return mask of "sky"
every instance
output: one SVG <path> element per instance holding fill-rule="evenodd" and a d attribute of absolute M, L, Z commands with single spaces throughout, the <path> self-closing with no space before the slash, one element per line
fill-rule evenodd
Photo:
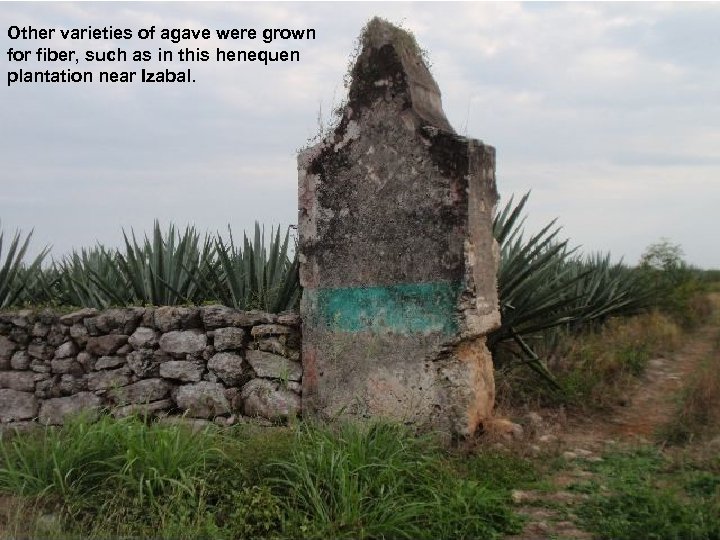
<path fill-rule="evenodd" d="M 5 234 L 34 229 L 32 250 L 51 244 L 54 259 L 91 245 L 120 246 L 123 230 L 149 234 L 156 218 L 163 224 L 192 225 L 203 232 L 251 230 L 255 221 L 269 227 L 297 223 L 297 151 L 333 122 L 331 111 L 345 99 L 344 77 L 363 25 L 378 15 L 413 32 L 428 55 L 448 119 L 458 133 L 483 140 L 497 149 L 497 185 L 502 202 L 531 190 L 526 228 L 532 233 L 556 217 L 565 237 L 585 253 L 611 252 L 613 258 L 634 265 L 647 246 L 664 238 L 683 247 L 686 262 L 705 268 L 720 268 L 720 3 L 440 3 L 252 2 L 72 3 L 0 2 L 2 57 L 0 105 L 0 220 Z M 120 62 L 77 65 L 10 62 L 7 49 L 35 51 L 39 46 L 87 51 L 181 49 L 228 50 L 298 50 L 301 62 L 270 65 L 218 62 L 133 65 Z M 82 41 L 47 40 L 30 42 L 9 39 L 9 26 L 41 28 L 194 28 L 315 29 L 315 40 L 264 43 L 261 39 L 225 43 L 215 39 L 177 44 L 162 40 Z M 69 68 L 88 70 L 192 69 L 194 84 L 7 84 L 7 71 Z"/>

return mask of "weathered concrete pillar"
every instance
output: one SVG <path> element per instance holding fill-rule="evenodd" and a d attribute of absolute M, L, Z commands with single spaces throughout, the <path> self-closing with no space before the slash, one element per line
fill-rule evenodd
<path fill-rule="evenodd" d="M 492 361 L 485 344 L 485 335 L 499 324 L 496 283 L 497 247 L 492 235 L 491 222 L 496 200 L 494 148 L 456 134 L 444 116 L 438 87 L 425 65 L 413 36 L 384 21 L 374 18 L 361 37 L 362 50 L 353 69 L 348 101 L 341 121 L 329 138 L 299 154 L 299 219 L 303 332 L 303 408 L 306 414 L 324 416 L 386 417 L 468 436 L 491 414 L 494 400 Z"/>

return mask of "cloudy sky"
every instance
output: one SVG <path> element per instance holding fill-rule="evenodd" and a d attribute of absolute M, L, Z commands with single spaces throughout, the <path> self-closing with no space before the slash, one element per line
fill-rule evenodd
<path fill-rule="evenodd" d="M 586 252 L 605 251 L 634 264 L 646 246 L 664 237 L 683 246 L 687 261 L 702 267 L 720 268 L 720 3 L 712 3 L 170 3 L 0 3 L 3 90 L 0 99 L 0 217 L 5 233 L 35 228 L 34 247 L 51 244 L 55 258 L 96 242 L 119 246 L 122 229 L 149 232 L 154 222 L 196 225 L 201 231 L 250 230 L 255 220 L 269 225 L 296 223 L 296 151 L 331 120 L 330 111 L 344 98 L 343 80 L 359 29 L 375 14 L 412 30 L 429 56 L 449 120 L 457 131 L 496 146 L 498 186 L 503 200 L 531 189 L 528 227 L 535 230 L 557 216 L 566 236 Z M 299 50 L 300 63 L 268 66 L 236 63 L 171 64 L 172 69 L 192 68 L 196 83 L 184 85 L 112 84 L 74 85 L 17 84 L 7 87 L 8 70 L 63 69 L 71 66 L 10 63 L 7 48 L 35 50 L 40 46 L 80 50 L 176 50 L 185 45 L 215 51 L 217 40 L 176 44 L 159 41 L 50 41 L 26 43 L 8 38 L 7 26 L 42 28 L 213 28 L 315 28 L 316 40 L 265 44 L 260 39 L 220 45 L 225 49 Z M 84 63 L 82 70 L 139 70 L 142 66 Z"/>

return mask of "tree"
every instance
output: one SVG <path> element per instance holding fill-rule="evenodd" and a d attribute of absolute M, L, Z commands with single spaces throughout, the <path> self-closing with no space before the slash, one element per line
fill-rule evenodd
<path fill-rule="evenodd" d="M 683 259 L 684 254 L 680 245 L 671 243 L 668 238 L 662 238 L 659 242 L 652 244 L 646 248 L 640 259 L 640 266 L 646 268 L 657 270 L 670 272 L 682 269 L 687 265 Z"/>

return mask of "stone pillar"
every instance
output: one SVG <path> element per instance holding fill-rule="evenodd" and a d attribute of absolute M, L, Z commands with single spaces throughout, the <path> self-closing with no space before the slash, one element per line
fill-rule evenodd
<path fill-rule="evenodd" d="M 325 141 L 299 153 L 299 221 L 303 333 L 303 408 L 306 414 L 330 418 L 340 416 L 389 418 L 460 435 L 470 435 L 491 413 L 494 401 L 493 362 L 485 344 L 485 335 L 499 325 L 496 277 L 498 250 L 492 234 L 492 216 L 497 199 L 494 149 L 477 140 L 457 136 L 442 111 L 439 88 L 426 67 L 413 36 L 377 18 L 369 23 L 361 38 L 362 50 L 352 70 L 348 101 L 339 125 Z"/>

